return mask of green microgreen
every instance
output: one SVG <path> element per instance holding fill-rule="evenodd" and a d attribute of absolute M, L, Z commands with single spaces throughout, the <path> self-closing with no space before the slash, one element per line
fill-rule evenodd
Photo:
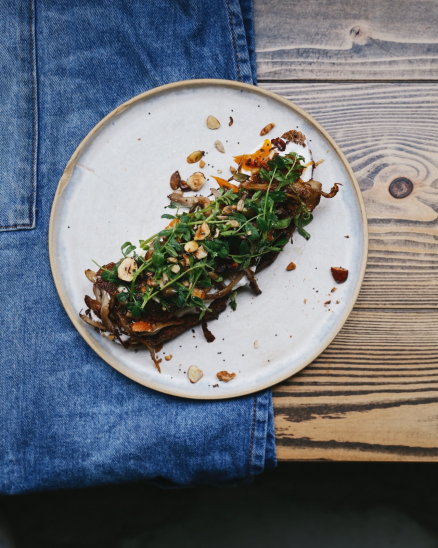
<path fill-rule="evenodd" d="M 207 206 L 192 212 L 180 212 L 180 205 L 173 203 L 166 207 L 173 212 L 163 214 L 161 218 L 171 220 L 173 224 L 144 240 L 140 240 L 139 248 L 148 252 L 147 259 L 137 253 L 137 247 L 128 241 L 121 246 L 122 259 L 115 265 L 99 266 L 101 279 L 119 286 L 117 300 L 133 318 L 140 318 L 144 310 L 151 303 L 165 310 L 187 307 L 199 308 L 201 317 L 209 310 L 203 297 L 210 291 L 217 291 L 222 281 L 229 279 L 228 273 L 258 265 L 264 256 L 281 251 L 288 240 L 291 222 L 305 239 L 310 237 L 305 228 L 314 218 L 294 185 L 300 179 L 304 166 L 302 157 L 292 152 L 283 156 L 276 156 L 261 168 L 259 173 L 261 182 L 267 183 L 265 190 L 253 190 L 244 187 L 251 182 L 249 175 L 235 173 L 231 179 L 241 184 L 239 191 L 221 189 L 218 197 Z M 198 259 L 197 254 L 185 251 L 186 243 L 194 240 L 197 229 L 203 223 L 207 223 L 211 233 L 203 240 L 196 241 L 205 252 Z M 128 257 L 134 258 L 137 267 L 133 269 L 133 278 L 128 282 L 118 279 L 118 268 L 123 260 Z M 219 219 L 226 205 L 234 209 L 227 219 Z M 231 308 L 236 309 L 236 290 L 230 296 Z M 244 204 L 244 208 L 236 209 L 239 202 Z M 215 272 L 214 280 L 209 276 Z"/>

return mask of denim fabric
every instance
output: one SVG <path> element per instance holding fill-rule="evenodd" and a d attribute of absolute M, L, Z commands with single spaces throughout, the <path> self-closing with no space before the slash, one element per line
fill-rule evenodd
<path fill-rule="evenodd" d="M 1 336 L 0 353 L 0 492 L 10 493 L 146 479 L 184 484 L 235 482 L 261 472 L 265 466 L 275 466 L 275 445 L 271 391 L 226 401 L 192 401 L 164 395 L 141 386 L 119 374 L 99 358 L 80 337 L 69 320 L 56 293 L 50 271 L 47 242 L 48 223 L 54 193 L 66 163 L 81 140 L 103 116 L 127 99 L 155 86 L 182 79 L 212 77 L 255 82 L 254 41 L 250 0 L 115 0 L 109 3 L 87 0 L 13 0 L 0 0 L 0 72 L 0 152 L 1 168 L 0 217 L 9 231 L 0 233 L 0 328 Z M 36 223 L 33 215 L 36 196 Z"/>

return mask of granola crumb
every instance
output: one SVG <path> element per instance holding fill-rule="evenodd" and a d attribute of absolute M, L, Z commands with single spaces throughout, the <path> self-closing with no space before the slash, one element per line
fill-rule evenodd
<path fill-rule="evenodd" d="M 169 354 L 170 355 L 166 355 L 165 358 L 166 361 L 170 361 L 172 359 L 173 355 Z"/>
<path fill-rule="evenodd" d="M 337 289 L 338 288 L 334 287 L 331 289 L 331 293 L 334 293 Z"/>

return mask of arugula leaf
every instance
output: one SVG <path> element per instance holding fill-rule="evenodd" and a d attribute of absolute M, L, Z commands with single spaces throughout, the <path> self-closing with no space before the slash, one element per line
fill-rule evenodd
<path fill-rule="evenodd" d="M 112 272 L 107 270 L 103 270 L 101 274 L 101 277 L 103 281 L 111 282 L 112 283 L 116 283 L 118 279 L 117 275 L 116 275 Z"/>
<path fill-rule="evenodd" d="M 287 227 L 288 227 L 291 222 L 291 218 L 284 218 L 286 219 L 279 220 L 272 224 L 272 227 L 276 229 L 283 229 Z"/>
<path fill-rule="evenodd" d="M 247 242 L 244 240 L 242 240 L 239 247 L 239 254 L 242 255 L 247 255 L 249 251 L 249 247 Z"/>
<path fill-rule="evenodd" d="M 268 228 L 268 224 L 265 220 L 260 217 L 257 220 L 257 225 L 260 231 L 263 233 L 267 232 Z"/>
<path fill-rule="evenodd" d="M 121 251 L 122 253 L 125 257 L 131 253 L 135 248 L 136 250 L 136 246 L 131 244 L 131 242 L 125 242 L 121 247 Z"/>
<path fill-rule="evenodd" d="M 256 240 L 260 239 L 260 234 L 254 226 L 250 223 L 248 223 L 245 228 L 247 229 L 246 232 L 248 238 L 253 241 Z"/>
<path fill-rule="evenodd" d="M 152 261 L 154 265 L 154 266 L 158 267 L 162 265 L 164 262 L 165 258 L 164 254 L 159 251 L 155 251 L 152 256 Z"/>
<path fill-rule="evenodd" d="M 267 182 L 271 181 L 270 180 L 270 176 L 269 173 L 266 169 L 262 167 L 259 172 L 261 179 Z"/>

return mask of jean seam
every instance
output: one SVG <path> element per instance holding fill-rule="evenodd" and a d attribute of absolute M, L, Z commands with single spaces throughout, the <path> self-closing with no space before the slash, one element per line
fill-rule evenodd
<path fill-rule="evenodd" d="M 250 442 L 249 456 L 248 463 L 248 475 L 251 475 L 252 455 L 253 449 L 254 435 L 255 427 L 256 413 L 257 395 L 254 395 L 253 415 L 252 426 Z"/>
<path fill-rule="evenodd" d="M 227 6 L 230 24 L 232 37 L 233 45 L 235 53 L 238 72 L 238 79 L 241 83 L 242 82 L 242 78 L 241 74 L 239 57 L 237 47 L 234 30 L 234 27 L 232 19 L 231 11 L 229 3 L 229 0 L 225 0 L 227 1 Z"/>
<path fill-rule="evenodd" d="M 35 195 L 36 163 L 36 127 L 37 123 L 36 108 L 36 55 L 35 32 L 34 26 L 35 22 L 35 11 L 34 0 L 29 0 L 29 5 L 30 11 L 29 15 L 30 39 L 30 59 L 31 87 L 32 93 L 31 97 L 32 109 L 32 140 L 31 179 L 31 195 L 29 209 L 30 219 L 28 223 L 0 226 L 0 230 L 9 229 L 26 228 L 30 228 L 34 227 L 35 219 Z"/>

